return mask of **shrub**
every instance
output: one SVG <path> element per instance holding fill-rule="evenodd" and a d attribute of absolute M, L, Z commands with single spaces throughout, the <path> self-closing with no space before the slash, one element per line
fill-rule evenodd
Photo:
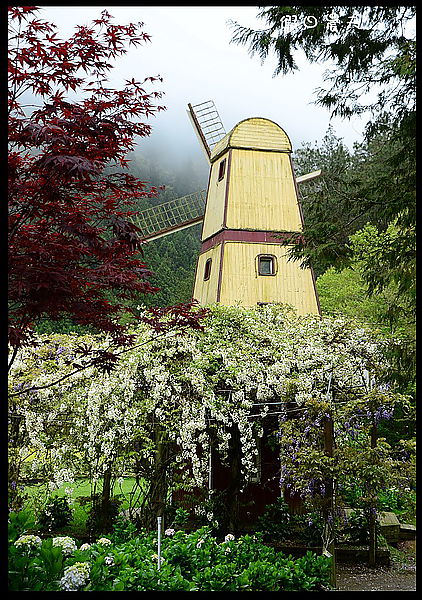
<path fill-rule="evenodd" d="M 329 559 L 310 553 L 296 560 L 262 544 L 262 536 L 243 536 L 236 539 L 227 535 L 222 543 L 212 536 L 210 527 L 203 527 L 189 534 L 180 530 L 162 538 L 161 562 L 158 566 L 156 532 L 143 532 L 124 541 L 117 542 L 103 538 L 92 544 L 84 544 L 78 549 L 69 544 L 70 552 L 65 551 L 64 547 L 54 545 L 51 539 L 41 541 L 29 535 L 16 545 L 16 539 L 10 544 L 10 589 L 14 591 L 57 591 L 61 590 L 76 591 L 317 591 L 327 588 L 329 576 Z M 118 540 L 116 531 L 111 539 Z"/>
<path fill-rule="evenodd" d="M 100 494 L 96 494 L 92 496 L 92 504 L 87 522 L 87 529 L 92 534 L 106 533 L 112 531 L 119 513 L 119 508 L 122 502 L 121 498 L 117 496 L 112 497 L 106 503 Z"/>
<path fill-rule="evenodd" d="M 287 539 L 289 532 L 289 528 L 291 517 L 289 513 L 288 506 L 283 497 L 279 497 L 276 502 L 267 506 L 263 514 L 258 519 L 258 530 L 263 533 L 265 541 L 283 541 Z"/>
<path fill-rule="evenodd" d="M 38 524 L 41 529 L 42 530 L 51 532 L 66 526 L 71 522 L 72 514 L 67 498 L 55 496 L 49 499 L 38 517 Z"/>
<path fill-rule="evenodd" d="M 264 542 L 279 542 L 292 541 L 317 546 L 321 545 L 321 534 L 323 527 L 323 521 L 321 515 L 314 511 L 309 511 L 304 514 L 290 514 L 287 504 L 283 498 L 279 497 L 275 503 L 267 506 L 263 515 L 258 518 L 258 530 L 262 533 Z"/>

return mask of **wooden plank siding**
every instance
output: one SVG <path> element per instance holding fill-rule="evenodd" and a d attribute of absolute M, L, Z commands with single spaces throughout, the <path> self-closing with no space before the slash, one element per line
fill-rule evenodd
<path fill-rule="evenodd" d="M 280 246 L 276 244 L 267 244 L 236 242 L 226 242 L 224 246 L 224 260 L 223 264 L 220 303 L 224 305 L 238 305 L 248 307 L 256 306 L 257 302 L 280 302 L 293 305 L 299 314 L 319 314 L 319 309 L 315 292 L 312 273 L 310 269 L 301 269 L 298 262 L 288 261 L 288 246 Z M 277 273 L 273 276 L 263 276 L 257 274 L 257 257 L 261 254 L 275 255 L 277 262 Z"/>
<path fill-rule="evenodd" d="M 194 289 L 193 298 L 198 300 L 203 305 L 213 304 L 217 302 L 217 294 L 219 282 L 221 250 L 222 245 L 219 244 L 199 255 Z M 212 259 L 210 275 L 209 279 L 204 282 L 205 263 L 210 258 Z"/>
<path fill-rule="evenodd" d="M 281 152 L 255 151 L 232 149 L 232 155 L 226 226 L 233 229 L 251 229 L 267 231 L 302 231 L 302 226 L 289 155 Z"/>
<path fill-rule="evenodd" d="M 228 158 L 229 152 L 226 152 L 220 159 L 212 163 L 206 203 L 206 209 L 202 231 L 202 240 L 206 239 L 218 231 L 222 229 L 223 225 L 225 209 L 226 189 L 228 182 Z M 218 182 L 219 167 L 222 160 L 226 160 L 225 174 L 222 180 Z"/>
<path fill-rule="evenodd" d="M 202 234 L 202 247 L 198 262 L 193 297 L 203 305 L 218 303 L 230 306 L 236 305 L 251 307 L 261 303 L 280 303 L 291 304 L 299 314 L 320 314 L 312 269 L 302 269 L 298 261 L 288 261 L 288 247 L 281 245 L 272 233 L 303 231 L 301 210 L 291 160 L 291 143 L 285 131 L 272 121 L 261 118 L 252 118 L 239 122 L 211 151 L 211 167 Z M 276 256 L 277 270 L 276 275 L 259 275 L 257 271 L 257 258 L 262 253 Z M 212 265 L 209 279 L 204 281 L 205 262 L 212 257 Z M 220 164 L 226 159 L 225 176 L 219 181 Z"/>

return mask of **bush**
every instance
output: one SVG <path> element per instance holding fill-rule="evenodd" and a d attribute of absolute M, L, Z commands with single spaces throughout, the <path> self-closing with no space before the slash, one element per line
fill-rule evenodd
<path fill-rule="evenodd" d="M 323 527 L 323 520 L 319 513 L 313 511 L 309 511 L 304 514 L 290 514 L 287 504 L 283 498 L 279 497 L 275 503 L 267 506 L 265 512 L 258 518 L 258 529 L 263 535 L 263 539 L 267 542 L 284 542 L 288 541 L 302 543 L 318 547 L 321 543 L 321 534 Z"/>
<path fill-rule="evenodd" d="M 282 497 L 279 497 L 276 502 L 267 506 L 263 514 L 258 519 L 258 530 L 263 533 L 265 541 L 285 541 L 289 534 L 291 515 L 289 514 L 288 505 Z"/>
<path fill-rule="evenodd" d="M 158 564 L 156 532 L 144 532 L 123 542 L 114 543 L 110 539 L 102 538 L 92 545 L 82 545 L 78 550 L 69 538 L 59 538 L 42 540 L 36 536 L 25 536 L 10 543 L 9 580 L 10 589 L 14 591 L 57 591 L 61 590 L 78 591 L 316 591 L 325 589 L 328 584 L 330 563 L 328 558 L 310 553 L 296 560 L 264 545 L 261 536 L 243 536 L 236 539 L 228 535 L 223 542 L 212 536 L 209 526 L 190 533 L 168 529 L 162 540 L 160 569 Z"/>
<path fill-rule="evenodd" d="M 100 494 L 96 494 L 92 496 L 92 504 L 87 522 L 87 528 L 90 534 L 94 535 L 102 533 L 107 533 L 112 531 L 119 513 L 119 508 L 122 503 L 121 497 L 115 496 L 105 502 Z"/>
<path fill-rule="evenodd" d="M 67 498 L 55 496 L 57 497 L 51 497 L 47 502 L 44 508 L 38 518 L 38 524 L 41 530 L 51 532 L 66 526 L 71 522 L 72 514 Z"/>

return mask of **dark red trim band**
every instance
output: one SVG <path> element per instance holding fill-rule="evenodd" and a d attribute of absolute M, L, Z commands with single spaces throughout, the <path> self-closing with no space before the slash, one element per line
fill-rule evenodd
<path fill-rule="evenodd" d="M 200 253 L 202 253 L 223 242 L 238 242 L 261 243 L 270 243 L 279 244 L 284 240 L 290 237 L 295 232 L 273 232 L 263 231 L 237 230 L 225 229 L 209 238 L 202 243 Z"/>

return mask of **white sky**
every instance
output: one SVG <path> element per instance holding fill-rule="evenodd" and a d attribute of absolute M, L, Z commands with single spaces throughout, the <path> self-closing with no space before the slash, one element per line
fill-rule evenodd
<path fill-rule="evenodd" d="M 166 92 L 161 101 L 168 109 L 150 120 L 154 130 L 150 139 L 140 140 L 140 150 L 145 150 L 149 143 L 163 145 L 163 152 L 170 154 L 184 152 L 195 157 L 203 154 L 186 113 L 187 103 L 196 104 L 210 99 L 214 101 L 227 132 L 241 120 L 250 117 L 265 117 L 277 122 L 289 135 L 294 149 L 306 142 L 313 143 L 322 139 L 331 121 L 337 135 L 352 149 L 353 141 L 359 141 L 366 121 L 356 117 L 351 120 L 330 119 L 328 110 L 313 104 L 316 88 L 323 85 L 322 75 L 327 65 L 309 65 L 304 58 L 299 62 L 300 69 L 289 75 L 272 77 L 276 62 L 268 58 L 262 66 L 259 56 L 249 57 L 247 47 L 229 43 L 234 31 L 226 23 L 230 19 L 247 26 L 263 28 L 264 22 L 255 18 L 259 8 L 252 6 L 58 6 L 44 6 L 37 17 L 55 22 L 60 37 L 66 37 L 74 32 L 74 25 L 87 25 L 106 8 L 115 19 L 114 23 L 144 22 L 144 31 L 151 35 L 151 43 L 131 48 L 125 56 L 118 59 L 110 77 L 114 85 L 121 85 L 126 78 L 141 81 L 147 76 L 161 75 L 165 81 L 150 88 Z"/>

